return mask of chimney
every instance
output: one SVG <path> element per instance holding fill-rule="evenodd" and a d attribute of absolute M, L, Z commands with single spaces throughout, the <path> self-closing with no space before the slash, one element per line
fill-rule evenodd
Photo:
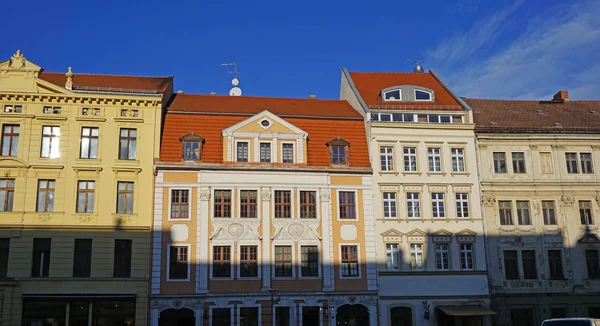
<path fill-rule="evenodd" d="M 561 90 L 555 94 L 552 101 L 554 102 L 563 103 L 569 100 L 568 91 L 566 90 Z"/>
<path fill-rule="evenodd" d="M 317 96 L 315 95 L 311 95 L 313 94 L 309 95 L 309 99 L 317 99 Z"/>
<path fill-rule="evenodd" d="M 183 90 L 179 90 L 178 89 L 177 94 L 184 94 L 184 91 Z"/>

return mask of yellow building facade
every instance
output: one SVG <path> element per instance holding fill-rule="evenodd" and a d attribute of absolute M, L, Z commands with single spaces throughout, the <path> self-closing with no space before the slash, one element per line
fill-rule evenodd
<path fill-rule="evenodd" d="M 49 73 L 25 58 L 18 50 L 9 60 L 0 63 L 0 127 L 2 131 L 0 161 L 0 318 L 3 325 L 142 325 L 147 323 L 150 235 L 153 193 L 153 159 L 158 156 L 162 107 L 173 92 L 172 77 L 143 77 L 77 74 L 69 68 L 67 73 Z"/>

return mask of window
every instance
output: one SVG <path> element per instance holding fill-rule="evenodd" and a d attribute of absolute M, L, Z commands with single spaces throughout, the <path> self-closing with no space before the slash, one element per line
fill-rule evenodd
<path fill-rule="evenodd" d="M 260 162 L 263 163 L 270 163 L 271 161 L 271 143 L 260 143 Z"/>
<path fill-rule="evenodd" d="M 469 216 L 469 211 L 468 194 L 466 193 L 459 193 L 455 194 L 456 201 L 457 217 L 462 218 L 468 218 Z"/>
<path fill-rule="evenodd" d="M 432 93 L 422 90 L 415 90 L 415 101 L 432 101 Z"/>
<path fill-rule="evenodd" d="M 171 214 L 170 218 L 175 219 L 185 219 L 189 218 L 189 190 L 171 190 Z"/>
<path fill-rule="evenodd" d="M 543 213 L 544 225 L 555 225 L 557 224 L 556 220 L 555 207 L 555 202 L 553 201 L 542 201 L 542 209 Z"/>
<path fill-rule="evenodd" d="M 566 158 L 567 172 L 570 173 L 574 174 L 578 173 L 577 153 L 565 153 Z"/>
<path fill-rule="evenodd" d="M 432 172 L 441 172 L 441 152 L 440 148 L 429 148 L 428 151 L 429 171 Z"/>
<path fill-rule="evenodd" d="M 381 171 L 386 172 L 392 171 L 394 170 L 393 157 L 393 147 L 380 147 L 380 155 L 381 167 Z"/>
<path fill-rule="evenodd" d="M 211 325 L 214 326 L 230 326 L 232 321 L 231 318 L 231 309 L 229 308 L 213 308 L 211 312 L 212 312 L 212 321 Z"/>
<path fill-rule="evenodd" d="M 95 181 L 78 181 L 77 204 L 77 208 L 76 209 L 77 213 L 94 213 L 94 205 L 95 185 Z"/>
<path fill-rule="evenodd" d="M 399 244 L 393 243 L 387 243 L 386 246 L 386 269 L 389 271 L 396 271 L 400 269 L 400 257 Z"/>
<path fill-rule="evenodd" d="M 48 277 L 49 275 L 50 258 L 51 248 L 51 238 L 33 238 L 33 257 L 31 275 L 33 277 Z"/>
<path fill-rule="evenodd" d="M 356 219 L 355 192 L 343 191 L 339 191 L 339 203 L 340 219 Z"/>
<path fill-rule="evenodd" d="M 99 128 L 87 127 L 83 127 L 81 131 L 80 150 L 80 158 L 87 159 L 98 159 L 98 148 L 99 132 Z"/>
<path fill-rule="evenodd" d="M 136 160 L 137 129 L 127 129 L 124 128 L 120 129 L 119 148 L 119 160 Z"/>
<path fill-rule="evenodd" d="M 61 114 L 62 108 L 60 107 L 56 107 L 44 106 L 43 109 L 43 113 L 46 114 Z"/>
<path fill-rule="evenodd" d="M 358 247 L 355 245 L 341 245 L 341 273 L 342 277 L 355 277 L 359 276 L 358 251 Z"/>
<path fill-rule="evenodd" d="M 585 250 L 585 254 L 587 271 L 587 278 L 590 279 L 600 279 L 600 251 L 598 250 Z"/>
<path fill-rule="evenodd" d="M 331 163 L 334 164 L 347 164 L 347 147 L 345 146 L 331 146 Z"/>
<path fill-rule="evenodd" d="M 522 256 L 521 262 L 522 260 L 523 273 L 524 279 L 538 279 L 537 272 L 536 258 L 536 254 L 534 250 L 524 250 L 520 252 Z"/>
<path fill-rule="evenodd" d="M 240 218 L 257 218 L 257 190 L 240 190 Z"/>
<path fill-rule="evenodd" d="M 321 323 L 321 312 L 322 308 L 319 306 L 303 306 L 301 307 L 302 313 L 301 317 L 302 322 L 302 326 L 311 326 L 320 325 Z M 338 317 L 338 321 L 339 319 L 341 317 Z"/>
<path fill-rule="evenodd" d="M 514 280 L 519 279 L 518 263 L 517 252 L 516 250 L 504 250 L 503 253 L 504 266 L 505 276 L 507 280 Z"/>
<path fill-rule="evenodd" d="M 564 279 L 562 259 L 562 254 L 561 250 L 548 250 L 548 260 L 550 276 L 550 280 L 562 280 Z"/>
<path fill-rule="evenodd" d="M 300 218 L 317 218 L 316 199 L 316 191 L 300 191 Z"/>
<path fill-rule="evenodd" d="M 388 192 L 384 192 L 383 195 L 383 199 L 384 217 L 387 218 L 395 218 L 397 217 L 396 208 L 397 207 L 396 202 L 396 193 Z"/>
<path fill-rule="evenodd" d="M 306 277 L 319 277 L 319 253 L 318 246 L 301 246 L 301 276 Z"/>
<path fill-rule="evenodd" d="M 464 149 L 460 148 L 452 148 L 451 151 L 452 156 L 452 160 L 453 172 L 457 172 L 460 173 L 465 172 L 465 164 Z"/>
<path fill-rule="evenodd" d="M 289 144 L 282 144 L 282 163 L 294 163 L 294 146 L 295 145 L 287 143 Z"/>
<path fill-rule="evenodd" d="M 444 194 L 442 193 L 433 193 L 431 194 L 432 198 L 432 209 L 433 217 L 436 218 L 445 218 L 444 196 Z"/>
<path fill-rule="evenodd" d="M 240 315 L 239 326 L 258 326 L 259 324 L 259 308 L 257 307 L 240 307 Z"/>
<path fill-rule="evenodd" d="M 114 259 L 113 272 L 114 277 L 127 278 L 131 277 L 131 269 L 132 247 L 132 240 L 115 239 Z"/>
<path fill-rule="evenodd" d="M 275 277 L 293 277 L 292 260 L 292 246 L 275 246 Z"/>
<path fill-rule="evenodd" d="M 525 159 L 524 154 L 523 152 L 513 152 L 512 155 L 512 159 L 513 173 L 526 173 Z"/>
<path fill-rule="evenodd" d="M 7 113 L 22 113 L 22 105 L 5 105 L 4 108 L 4 112 Z"/>
<path fill-rule="evenodd" d="M 204 140 L 204 138 L 194 133 L 191 133 L 179 138 L 182 143 L 182 160 L 202 160 L 202 147 Z"/>
<path fill-rule="evenodd" d="M 420 218 L 420 208 L 419 193 L 407 193 L 407 201 L 408 217 L 411 218 Z"/>
<path fill-rule="evenodd" d="M 18 148 L 20 132 L 20 125 L 3 125 L 2 134 L 1 146 L 2 152 L 2 156 L 9 156 L 14 157 L 18 155 Z"/>
<path fill-rule="evenodd" d="M 436 252 L 436 266 L 437 270 L 449 270 L 449 246 L 446 242 L 442 244 L 436 244 L 435 248 Z"/>
<path fill-rule="evenodd" d="M 417 170 L 417 163 L 416 148 L 405 147 L 404 150 L 404 167 L 406 172 L 416 172 Z"/>
<path fill-rule="evenodd" d="M 411 267 L 412 270 L 423 270 L 424 267 L 423 244 L 417 243 L 410 244 Z"/>
<path fill-rule="evenodd" d="M 92 239 L 74 239 L 74 249 L 73 272 L 73 277 L 90 277 L 91 273 L 92 253 Z"/>
<path fill-rule="evenodd" d="M 518 219 L 518 224 L 521 225 L 531 225 L 530 209 L 530 205 L 529 201 L 517 201 L 516 203 Z"/>
<path fill-rule="evenodd" d="M 394 307 L 390 309 L 390 313 L 391 325 L 396 326 L 413 326 L 413 315 L 412 308 L 408 307 Z"/>
<path fill-rule="evenodd" d="M 38 186 L 37 201 L 36 212 L 53 212 L 54 204 L 55 180 L 38 180 Z"/>
<path fill-rule="evenodd" d="M 291 218 L 291 191 L 275 190 L 275 218 Z"/>
<path fill-rule="evenodd" d="M 593 169 L 592 154 L 590 153 L 580 153 L 581 170 L 583 174 L 592 174 L 594 173 Z"/>
<path fill-rule="evenodd" d="M 511 201 L 500 201 L 498 202 L 499 206 L 499 209 L 500 225 L 513 225 L 512 212 L 512 206 Z"/>
<path fill-rule="evenodd" d="M 582 225 L 593 225 L 593 221 L 591 207 L 591 202 L 589 201 L 579 201 L 579 205 L 580 219 Z"/>
<path fill-rule="evenodd" d="M 8 265 L 10 253 L 10 238 L 0 238 L 0 277 L 7 277 L 8 273 Z"/>
<path fill-rule="evenodd" d="M 258 277 L 258 246 L 240 246 L 240 277 L 246 278 L 249 277 Z"/>
<path fill-rule="evenodd" d="M 553 173 L 553 169 L 552 156 L 551 152 L 540 152 L 541 169 L 542 173 L 546 174 L 550 174 Z"/>
<path fill-rule="evenodd" d="M 188 247 L 186 246 L 170 246 L 169 255 L 169 259 L 168 280 L 187 280 L 189 276 L 188 273 L 189 260 Z"/>
<path fill-rule="evenodd" d="M 275 322 L 274 326 L 289 326 L 291 325 L 290 320 L 290 307 L 286 307 L 278 306 L 276 307 L 275 308 Z"/>
<path fill-rule="evenodd" d="M 117 193 L 117 213 L 122 214 L 133 214 L 134 189 L 134 182 L 118 182 Z"/>
<path fill-rule="evenodd" d="M 494 152 L 493 154 L 494 168 L 495 173 L 507 173 L 506 162 L 506 154 L 503 152 Z"/>
<path fill-rule="evenodd" d="M 237 142 L 236 148 L 237 146 L 236 155 L 236 161 L 239 162 L 248 162 L 249 160 L 249 146 L 248 142 Z"/>
<path fill-rule="evenodd" d="M 213 249 L 213 277 L 217 278 L 222 277 L 228 278 L 232 276 L 231 273 L 231 246 L 214 246 Z"/>
<path fill-rule="evenodd" d="M 14 179 L 0 179 L 0 212 L 11 212 L 13 209 L 15 181 Z"/>
<path fill-rule="evenodd" d="M 214 190 L 214 218 L 231 218 L 231 190 Z"/>
<path fill-rule="evenodd" d="M 60 127 L 56 126 L 43 126 L 42 131 L 42 143 L 40 156 L 43 158 L 58 158 L 60 155 L 59 143 L 60 131 Z"/>
<path fill-rule="evenodd" d="M 460 249 L 461 270 L 473 270 L 473 244 L 471 243 L 459 243 Z"/>
<path fill-rule="evenodd" d="M 402 100 L 401 95 L 401 90 L 399 89 L 395 89 L 397 90 L 391 90 L 384 93 L 384 100 L 387 101 L 400 101 Z"/>

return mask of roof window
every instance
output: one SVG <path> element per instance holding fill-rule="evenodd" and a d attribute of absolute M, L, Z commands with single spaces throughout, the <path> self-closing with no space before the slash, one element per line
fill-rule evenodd
<path fill-rule="evenodd" d="M 402 101 L 401 90 L 399 89 L 394 89 L 396 90 L 391 90 L 384 93 L 384 100 L 387 101 Z"/>
<path fill-rule="evenodd" d="M 428 91 L 415 89 L 415 95 L 414 93 L 415 99 L 415 101 L 432 101 L 432 93 Z"/>

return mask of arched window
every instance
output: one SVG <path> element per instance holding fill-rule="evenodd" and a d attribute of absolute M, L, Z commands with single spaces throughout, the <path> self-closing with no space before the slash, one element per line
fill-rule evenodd
<path fill-rule="evenodd" d="M 412 320 L 413 322 L 412 313 L 412 309 L 409 307 L 394 307 L 390 309 L 390 320 L 392 326 L 412 326 Z"/>
<path fill-rule="evenodd" d="M 401 90 L 399 89 L 394 89 L 396 90 L 391 90 L 384 92 L 384 96 L 383 97 L 385 101 L 402 101 Z"/>
<path fill-rule="evenodd" d="M 202 160 L 202 147 L 204 140 L 202 136 L 192 133 L 184 136 L 179 139 L 182 143 L 182 160 Z"/>
<path fill-rule="evenodd" d="M 328 142 L 327 145 L 330 150 L 330 160 L 331 164 L 342 165 L 348 164 L 348 151 L 349 143 L 345 140 L 338 137 Z"/>
<path fill-rule="evenodd" d="M 432 93 L 428 91 L 423 90 L 415 89 L 415 101 L 432 101 Z"/>

